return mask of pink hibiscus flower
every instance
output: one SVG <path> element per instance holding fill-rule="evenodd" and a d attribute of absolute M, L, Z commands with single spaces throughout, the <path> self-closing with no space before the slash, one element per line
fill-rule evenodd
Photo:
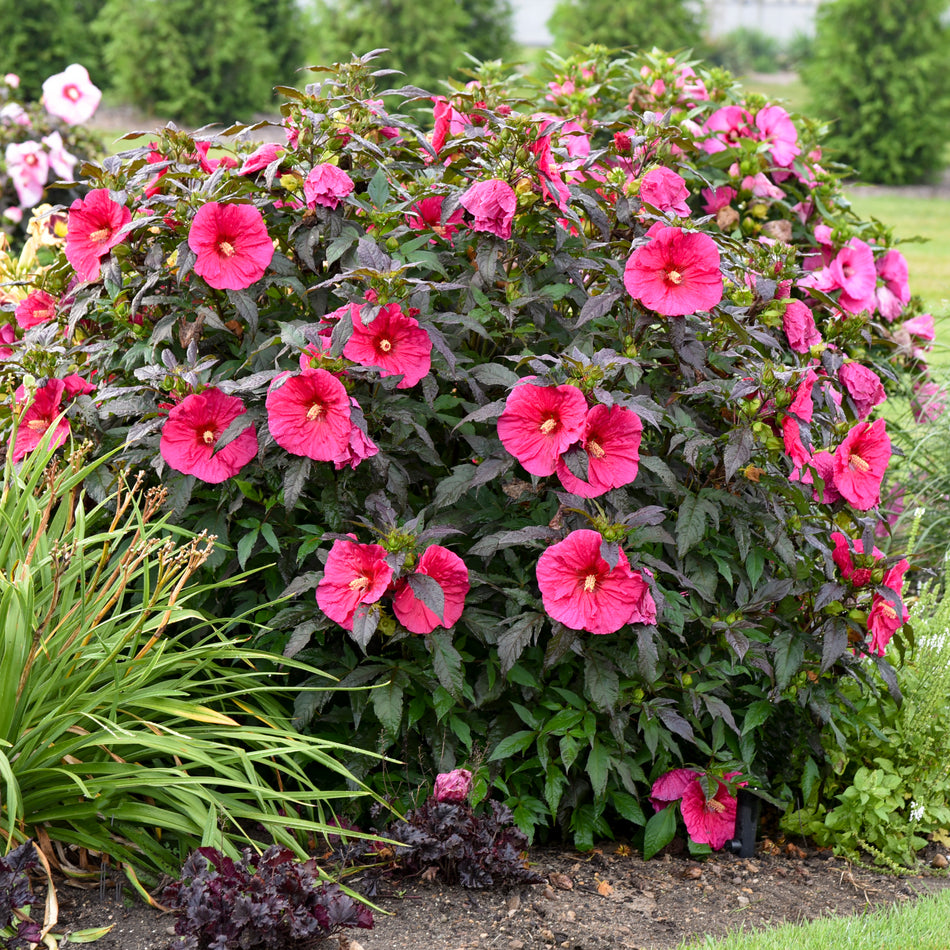
<path fill-rule="evenodd" d="M 587 528 L 571 532 L 565 539 L 544 550 L 538 562 L 536 572 L 544 606 L 550 617 L 575 630 L 585 630 L 594 634 L 611 634 L 630 622 L 655 622 L 655 605 L 640 572 L 631 569 L 624 553 L 620 549 L 617 563 L 612 569 L 601 555 L 602 535 L 598 532 Z"/>
<path fill-rule="evenodd" d="M 336 209 L 342 200 L 354 190 L 354 183 L 348 174 L 332 164 L 325 163 L 314 166 L 308 174 L 304 184 L 304 192 L 306 201 L 309 209 L 319 205 L 332 209 Z"/>
<path fill-rule="evenodd" d="M 0 325 L 0 344 L 12 344 L 16 342 L 16 332 L 13 324 L 8 323 Z M 0 360 L 6 360 L 11 358 L 14 354 L 14 349 L 9 345 L 0 345 Z"/>
<path fill-rule="evenodd" d="M 837 303 L 844 310 L 852 314 L 873 309 L 875 305 L 876 271 L 872 250 L 868 244 L 857 238 L 853 238 L 838 253 L 834 259 L 827 267 L 834 286 L 842 290 Z"/>
<path fill-rule="evenodd" d="M 418 230 L 430 230 L 442 238 L 450 240 L 459 229 L 457 225 L 461 224 L 464 216 L 463 210 L 458 207 L 443 223 L 442 216 L 443 196 L 431 195 L 414 203 L 406 215 L 406 222 L 409 227 Z"/>
<path fill-rule="evenodd" d="M 877 593 L 873 596 L 871 609 L 868 616 L 867 626 L 871 635 L 870 652 L 875 653 L 879 656 L 884 656 L 887 647 L 895 632 L 910 618 L 902 599 L 902 591 L 905 573 L 909 566 L 907 560 L 901 560 L 884 574 L 882 585 L 893 592 L 894 597 L 890 598 Z"/>
<path fill-rule="evenodd" d="M 698 232 L 685 232 L 680 228 L 654 225 L 648 233 L 652 239 L 635 250 L 626 263 L 623 281 L 628 292 L 646 307 L 666 316 L 678 316 L 710 309 L 721 301 L 723 293 L 723 283 L 720 271 L 720 253 L 715 243 L 708 235 Z"/>
<path fill-rule="evenodd" d="M 24 208 L 31 208 L 40 202 L 44 192 L 49 170 L 48 154 L 40 143 L 31 141 L 20 143 L 11 142 L 6 146 L 5 155 L 7 171 L 14 184 L 20 206 Z"/>
<path fill-rule="evenodd" d="M 112 199 L 107 189 L 93 189 L 82 199 L 76 199 L 69 208 L 65 254 L 81 281 L 96 281 L 100 274 L 100 260 L 114 247 L 125 240 L 122 230 L 132 219 L 130 210 Z"/>
<path fill-rule="evenodd" d="M 71 431 L 67 418 L 57 419 L 62 411 L 62 399 L 66 388 L 64 382 L 60 379 L 53 378 L 36 390 L 33 400 L 20 416 L 12 456 L 13 462 L 18 462 L 39 446 L 49 430 L 56 425 L 49 444 L 50 448 L 57 448 L 65 443 Z M 24 388 L 20 387 L 14 395 L 18 402 L 22 401 L 26 396 Z"/>
<path fill-rule="evenodd" d="M 625 407 L 596 405 L 588 411 L 580 445 L 587 454 L 588 473 L 586 482 L 572 474 L 561 456 L 557 459 L 556 468 L 558 476 L 566 490 L 585 498 L 597 497 L 610 490 L 633 482 L 638 474 L 639 450 L 642 433 L 642 422 L 635 412 Z"/>
<path fill-rule="evenodd" d="M 783 316 L 783 327 L 789 342 L 790 347 L 794 352 L 805 354 L 809 352 L 811 346 L 820 344 L 823 340 L 816 326 L 813 314 L 810 308 L 802 302 L 796 299 L 788 299 Z"/>
<path fill-rule="evenodd" d="M 859 419 L 865 419 L 874 407 L 884 402 L 887 397 L 884 389 L 878 376 L 868 367 L 856 362 L 846 362 L 839 368 L 838 375 L 840 381 L 847 391 L 854 403 Z"/>
<path fill-rule="evenodd" d="M 222 393 L 219 389 L 212 387 L 200 393 L 191 393 L 171 409 L 161 432 L 160 451 L 162 457 L 171 468 L 188 475 L 192 475 L 209 484 L 218 484 L 237 474 L 257 454 L 258 442 L 254 426 L 249 424 L 237 437 L 222 448 L 217 448 L 218 440 L 234 419 L 246 413 L 246 408 L 240 398 Z"/>
<path fill-rule="evenodd" d="M 48 151 L 48 159 L 50 168 L 55 175 L 63 179 L 68 179 L 72 177 L 74 168 L 78 161 L 76 157 L 66 151 L 59 131 L 55 131 L 46 136 L 42 140 Z"/>
<path fill-rule="evenodd" d="M 201 207 L 195 215 L 189 230 L 188 245 L 196 255 L 194 271 L 213 288 L 239 290 L 248 288 L 263 276 L 274 254 L 274 247 L 260 211 L 252 205 L 210 202 Z"/>
<path fill-rule="evenodd" d="M 73 63 L 64 71 L 49 77 L 43 83 L 43 104 L 50 114 L 61 119 L 69 125 L 81 124 L 89 120 L 95 112 L 100 102 L 102 93 L 91 81 L 86 67 Z"/>
<path fill-rule="evenodd" d="M 829 536 L 835 545 L 832 555 L 832 559 L 844 578 L 850 581 L 854 587 L 865 587 L 871 582 L 872 567 L 884 556 L 882 552 L 874 546 L 870 556 L 865 555 L 863 542 L 859 539 L 850 542 L 841 532 L 834 532 Z M 856 566 L 852 557 L 852 551 L 859 556 L 859 564 L 865 566 Z"/>
<path fill-rule="evenodd" d="M 530 474 L 542 476 L 554 474 L 559 456 L 572 444 L 582 437 L 587 417 L 587 403 L 583 394 L 576 386 L 536 386 L 529 382 L 515 387 L 507 398 L 505 408 L 498 420 L 497 429 L 499 437 L 506 450 L 515 457 Z"/>
<path fill-rule="evenodd" d="M 640 187 L 640 197 L 643 202 L 663 213 L 670 213 L 687 218 L 691 212 L 685 201 L 689 196 L 689 189 L 681 176 L 665 166 L 661 166 L 651 170 L 643 177 Z"/>
<path fill-rule="evenodd" d="M 308 457 L 318 461 L 332 461 L 344 455 L 349 449 L 352 426 L 349 397 L 343 385 L 335 376 L 323 369 L 306 369 L 297 374 L 283 373 L 276 377 L 268 392 L 265 403 L 268 416 L 268 428 L 277 443 L 291 454 Z"/>
<path fill-rule="evenodd" d="M 756 137 L 757 133 L 751 114 L 745 109 L 739 106 L 726 106 L 715 111 L 707 118 L 701 130 L 709 136 L 700 144 L 706 153 L 715 153 L 736 145 L 740 138 Z"/>
<path fill-rule="evenodd" d="M 431 143 L 434 150 L 437 154 L 441 151 L 448 137 L 461 134 L 469 123 L 465 116 L 458 112 L 446 99 L 433 97 L 433 113 L 434 125 Z"/>
<path fill-rule="evenodd" d="M 362 321 L 358 304 L 350 307 L 353 332 L 343 348 L 343 356 L 363 366 L 379 368 L 381 377 L 401 375 L 402 379 L 397 385 L 398 389 L 411 388 L 427 375 L 431 367 L 431 339 L 415 318 L 403 313 L 398 303 L 391 303 L 380 308 L 374 320 L 366 325 Z"/>
<path fill-rule="evenodd" d="M 468 569 L 462 559 L 450 550 L 438 545 L 431 545 L 422 555 L 415 569 L 416 573 L 427 575 L 437 582 L 444 594 L 444 608 L 442 618 L 434 612 L 414 593 L 407 579 L 401 579 L 397 584 L 393 602 L 393 610 L 400 623 L 409 631 L 416 634 L 429 634 L 437 627 L 451 628 L 459 619 L 463 611 L 465 598 L 470 588 Z"/>
<path fill-rule="evenodd" d="M 884 419 L 877 419 L 873 423 L 861 422 L 854 426 L 834 454 L 834 486 L 851 505 L 859 510 L 867 510 L 880 503 L 880 486 L 891 456 L 891 446 Z"/>
<path fill-rule="evenodd" d="M 931 380 L 915 383 L 913 387 L 913 396 L 911 400 L 911 407 L 914 418 L 918 424 L 932 422 L 939 418 L 945 410 L 947 399 L 947 392 L 936 382 Z"/>
<path fill-rule="evenodd" d="M 242 176 L 251 174 L 264 169 L 278 158 L 286 150 L 277 143 L 265 143 L 259 147 L 245 158 L 237 173 Z"/>
<path fill-rule="evenodd" d="M 56 316 L 57 300 L 49 293 L 40 289 L 29 292 L 27 297 L 18 304 L 15 311 L 15 318 L 20 327 L 27 329 L 45 324 Z"/>
<path fill-rule="evenodd" d="M 680 804 L 681 811 L 690 839 L 699 844 L 706 843 L 714 850 L 719 850 L 735 836 L 735 826 L 737 802 L 724 783 L 717 780 L 717 789 L 713 798 L 707 798 L 705 789 L 700 781 L 695 781 L 685 788 Z"/>
<path fill-rule="evenodd" d="M 911 298 L 908 275 L 908 266 L 905 258 L 897 249 L 890 249 L 876 261 L 877 278 L 883 283 L 875 289 L 875 293 L 878 309 L 882 316 L 890 322 L 899 317 L 905 306 Z"/>
<path fill-rule="evenodd" d="M 324 614 L 348 630 L 352 630 L 354 617 L 359 606 L 378 602 L 388 589 L 393 576 L 392 568 L 385 561 L 388 552 L 381 546 L 374 544 L 363 544 L 339 539 L 334 542 L 326 562 L 323 577 L 318 585 L 316 593 L 317 604 Z"/>
<path fill-rule="evenodd" d="M 437 802 L 464 802 L 467 798 L 472 786 L 472 773 L 468 770 L 460 768 L 447 773 L 437 775 L 434 786 L 433 797 Z"/>
<path fill-rule="evenodd" d="M 680 801 L 680 807 L 689 836 L 694 842 L 708 844 L 715 850 L 719 850 L 735 836 L 736 799 L 732 796 L 724 782 L 716 779 L 717 788 L 713 798 L 707 798 L 703 772 L 682 768 L 670 771 L 657 779 L 651 791 L 650 800 L 657 812 L 676 801 Z M 726 775 L 726 779 L 733 778 L 740 773 L 733 772 Z"/>
<path fill-rule="evenodd" d="M 703 188 L 700 193 L 704 200 L 703 209 L 706 213 L 715 214 L 722 209 L 729 206 L 731 202 L 737 195 L 737 191 L 733 188 L 727 185 L 723 185 L 715 188 Z"/>
<path fill-rule="evenodd" d="M 517 195 L 508 183 L 499 179 L 476 182 L 463 193 L 460 200 L 462 206 L 474 216 L 473 230 L 491 233 L 506 240 L 510 239 L 512 223 L 517 205 Z"/>
<path fill-rule="evenodd" d="M 770 143 L 769 151 L 775 164 L 786 168 L 792 165 L 795 158 L 801 151 L 798 142 L 797 130 L 786 110 L 779 106 L 765 106 L 756 113 L 755 124 L 760 133 L 759 139 Z"/>

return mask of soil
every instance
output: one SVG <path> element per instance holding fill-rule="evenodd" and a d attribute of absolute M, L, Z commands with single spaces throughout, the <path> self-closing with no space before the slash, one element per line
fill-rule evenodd
<path fill-rule="evenodd" d="M 683 942 L 742 928 L 759 928 L 825 916 L 860 914 L 950 887 L 946 872 L 902 877 L 878 874 L 835 857 L 828 851 L 788 844 L 781 848 L 765 840 L 750 859 L 722 853 L 697 862 L 676 842 L 651 862 L 645 862 L 628 847 L 611 842 L 586 854 L 552 847 L 535 847 L 527 854 L 531 866 L 545 878 L 540 884 L 473 890 L 431 879 L 394 879 L 384 884 L 374 900 L 378 908 L 373 929 L 352 931 L 324 942 L 327 950 L 509 950 L 671 950 Z M 113 888 L 80 889 L 60 882 L 57 934 L 113 924 L 111 931 L 93 945 L 99 950 L 167 950 L 172 944 L 174 917 L 142 902 L 118 899 Z M 934 851 L 926 859 L 942 862 Z"/>

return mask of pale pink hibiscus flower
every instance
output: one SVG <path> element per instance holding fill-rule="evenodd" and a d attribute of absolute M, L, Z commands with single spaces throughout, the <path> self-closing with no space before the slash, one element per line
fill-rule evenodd
<path fill-rule="evenodd" d="M 55 131 L 42 138 L 43 144 L 47 147 L 49 166 L 55 176 L 68 181 L 73 175 L 74 169 L 78 159 L 66 150 L 60 132 Z"/>
<path fill-rule="evenodd" d="M 587 420 L 587 402 L 582 392 L 576 386 L 538 386 L 528 382 L 515 387 L 507 398 L 505 408 L 498 420 L 497 429 L 499 437 L 506 450 L 515 457 L 530 474 L 544 476 L 554 474 L 559 457 L 568 447 L 581 438 Z"/>
<path fill-rule="evenodd" d="M 366 325 L 362 322 L 359 305 L 352 305 L 350 309 L 353 331 L 343 350 L 343 356 L 363 366 L 378 368 L 382 377 L 399 375 L 403 377 L 397 385 L 398 389 L 411 388 L 427 375 L 431 367 L 431 339 L 415 318 L 404 313 L 398 303 L 392 303 L 381 307 L 372 322 Z"/>
<path fill-rule="evenodd" d="M 324 369 L 306 369 L 297 374 L 281 373 L 272 383 L 265 402 L 268 418 L 268 427 L 276 442 L 289 453 L 321 461 L 332 461 L 344 455 L 349 449 L 352 426 L 349 396 L 339 379 Z"/>
<path fill-rule="evenodd" d="M 348 174 L 332 164 L 324 163 L 315 166 L 310 170 L 304 183 L 304 193 L 308 208 L 313 208 L 319 205 L 332 209 L 336 209 L 344 198 L 351 194 L 355 186 L 353 181 Z"/>
<path fill-rule="evenodd" d="M 844 498 L 857 510 L 867 510 L 880 503 L 880 487 L 891 456 L 891 443 L 886 431 L 885 419 L 880 418 L 871 423 L 861 422 L 854 426 L 834 454 L 834 485 Z"/>
<path fill-rule="evenodd" d="M 11 142 L 6 146 L 5 155 L 7 170 L 17 193 L 19 204 L 24 208 L 31 208 L 41 201 L 47 180 L 49 169 L 48 153 L 40 143 L 31 141 L 20 143 Z"/>
<path fill-rule="evenodd" d="M 316 593 L 317 604 L 325 615 L 348 630 L 352 630 L 354 617 L 359 607 L 379 601 L 386 592 L 392 580 L 393 570 L 386 562 L 387 551 L 378 544 L 365 544 L 339 539 L 334 541 L 325 566 L 324 575 L 318 585 Z"/>
<path fill-rule="evenodd" d="M 506 240 L 510 239 L 512 224 L 517 204 L 517 195 L 508 183 L 498 178 L 485 181 L 476 182 L 463 193 L 460 200 L 462 206 L 474 216 L 473 229 L 493 234 Z"/>
<path fill-rule="evenodd" d="M 202 206 L 194 216 L 188 233 L 188 245 L 196 255 L 194 271 L 214 289 L 245 290 L 262 278 L 274 254 L 274 247 L 260 211 L 254 205 L 210 202 Z"/>
<path fill-rule="evenodd" d="M 575 630 L 584 630 L 597 635 L 614 633 L 629 622 L 653 623 L 656 619 L 655 604 L 641 573 L 631 569 L 625 554 L 619 549 L 617 563 L 612 569 L 601 554 L 602 536 L 598 531 L 581 528 L 545 550 L 538 561 L 536 573 L 544 607 L 550 617 Z"/>
<path fill-rule="evenodd" d="M 665 316 L 679 316 L 711 309 L 722 300 L 723 290 L 719 251 L 712 238 L 700 232 L 686 232 L 679 228 L 654 225 L 648 233 L 652 239 L 635 250 L 626 263 L 623 280 L 627 291 L 645 307 Z"/>
<path fill-rule="evenodd" d="M 602 404 L 589 408 L 579 446 L 587 453 L 588 471 L 586 482 L 572 474 L 561 455 L 556 464 L 557 474 L 566 490 L 585 498 L 593 498 L 634 481 L 638 475 L 639 453 L 643 426 L 640 418 L 632 410 L 618 406 L 608 408 Z"/>
<path fill-rule="evenodd" d="M 257 454 L 258 442 L 254 426 L 249 424 L 235 439 L 219 449 L 217 441 L 233 421 L 246 413 L 246 408 L 240 398 L 228 395 L 213 387 L 200 392 L 190 394 L 171 409 L 161 432 L 160 451 L 162 457 L 171 468 L 184 474 L 192 475 L 209 484 L 218 484 L 237 474 Z"/>
<path fill-rule="evenodd" d="M 453 552 L 439 545 L 431 545 L 425 550 L 415 568 L 416 573 L 427 575 L 437 582 L 444 594 L 444 608 L 441 618 L 416 595 L 407 579 L 402 579 L 397 583 L 393 603 L 393 610 L 400 623 L 409 631 L 416 634 L 429 634 L 437 627 L 452 628 L 462 615 L 465 598 L 470 588 L 469 573 L 464 561 Z"/>
<path fill-rule="evenodd" d="M 65 254 L 81 281 L 96 281 L 100 274 L 100 259 L 108 254 L 112 248 L 123 242 L 126 237 L 122 230 L 132 221 L 131 210 L 111 198 L 108 189 L 93 189 L 82 199 L 76 199 L 69 208 Z"/>
<path fill-rule="evenodd" d="M 867 243 L 857 238 L 852 238 L 838 253 L 827 268 L 834 285 L 842 290 L 837 303 L 844 310 L 850 313 L 857 313 L 867 310 L 872 310 L 876 304 L 875 293 L 877 276 L 872 250 Z"/>
<path fill-rule="evenodd" d="M 69 125 L 81 124 L 89 120 L 97 109 L 101 99 L 102 93 L 91 81 L 86 67 L 73 63 L 64 71 L 49 77 L 43 82 L 43 104 L 50 114 L 61 119 Z"/>

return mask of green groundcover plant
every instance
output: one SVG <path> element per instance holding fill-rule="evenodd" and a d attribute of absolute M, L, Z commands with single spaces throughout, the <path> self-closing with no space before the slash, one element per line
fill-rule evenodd
<path fill-rule="evenodd" d="M 176 874 L 189 850 L 208 844 L 236 857 L 240 842 L 277 840 L 303 857 L 309 839 L 325 830 L 336 809 L 358 791 L 320 791 L 314 779 L 333 773 L 339 782 L 351 778 L 339 761 L 354 754 L 353 748 L 298 734 L 284 716 L 280 677 L 263 673 L 271 657 L 234 638 L 227 625 L 215 625 L 195 607 L 204 590 L 194 577 L 211 549 L 212 539 L 169 527 L 163 490 L 121 480 L 101 503 L 93 504 L 82 486 L 104 462 L 84 459 L 89 446 L 74 448 L 62 462 L 52 458 L 51 434 L 17 467 L 8 448 L 0 504 L 0 828 L 6 850 L 34 837 L 52 865 L 68 874 L 82 872 L 79 849 L 122 862 L 131 881 L 138 872 Z"/>
<path fill-rule="evenodd" d="M 834 171 L 822 166 L 818 127 L 757 96 L 744 97 L 728 75 L 657 51 L 618 59 L 594 47 L 569 60 L 551 58 L 552 79 L 521 99 L 524 81 L 489 63 L 449 98 L 383 84 L 368 56 L 321 70 L 304 92 L 284 88 L 283 144 L 255 144 L 254 130 L 235 126 L 224 139 L 161 129 L 150 146 L 121 153 L 90 170 L 88 198 L 69 207 L 65 237 L 46 229 L 48 258 L 11 312 L 9 356 L 1 365 L 11 412 L 27 374 L 37 385 L 12 452 L 24 459 L 55 419 L 55 443 L 80 435 L 165 484 L 175 522 L 220 538 L 203 567 L 204 609 L 221 616 L 252 614 L 267 645 L 369 691 L 331 692 L 297 671 L 295 725 L 304 732 L 395 755 L 405 764 L 395 770 L 356 756 L 345 764 L 374 788 L 408 806 L 425 776 L 466 763 L 474 773 L 473 803 L 495 791 L 527 832 L 555 825 L 585 847 L 623 820 L 642 826 L 651 783 L 675 768 L 689 769 L 689 814 L 723 814 L 721 778 L 731 773 L 783 797 L 822 756 L 815 726 L 850 714 L 838 695 L 841 681 L 897 687 L 884 649 L 906 619 L 901 597 L 907 561 L 881 557 L 872 544 L 892 446 L 878 406 L 919 376 L 934 323 L 909 293 L 905 260 L 884 228 L 851 215 Z M 255 569 L 256 583 L 226 584 L 241 569 Z"/>
<path fill-rule="evenodd" d="M 844 750 L 827 730 L 822 738 L 829 752 L 826 772 L 812 786 L 804 808 L 788 812 L 782 823 L 789 833 L 803 833 L 853 859 L 869 853 L 877 864 L 895 871 L 918 868 L 917 853 L 933 840 L 950 845 L 950 719 L 945 702 L 950 681 L 950 604 L 945 595 L 947 577 L 929 585 L 922 591 L 911 612 L 916 641 L 901 659 L 893 655 L 904 700 L 898 705 L 890 696 L 872 698 L 847 690 L 860 715 L 861 729 L 849 728 Z"/>

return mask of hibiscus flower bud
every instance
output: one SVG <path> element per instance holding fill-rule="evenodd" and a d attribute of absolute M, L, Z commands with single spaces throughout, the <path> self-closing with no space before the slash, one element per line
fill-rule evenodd
<path fill-rule="evenodd" d="M 466 800 L 470 792 L 472 784 L 472 773 L 465 769 L 455 769 L 450 772 L 439 774 L 436 778 L 433 795 L 436 801 L 460 803 Z"/>

